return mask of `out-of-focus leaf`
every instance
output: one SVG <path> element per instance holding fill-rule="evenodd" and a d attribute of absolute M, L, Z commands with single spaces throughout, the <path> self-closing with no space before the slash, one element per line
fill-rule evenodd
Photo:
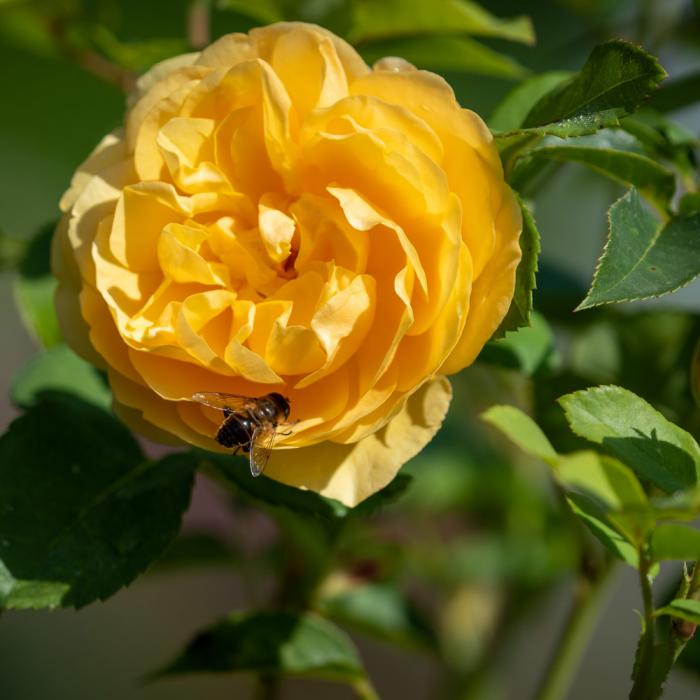
<path fill-rule="evenodd" d="M 595 47 L 582 69 L 571 78 L 559 84 L 538 100 L 525 117 L 520 128 L 506 132 L 503 136 L 521 133 L 537 135 L 552 135 L 562 137 L 580 136 L 594 132 L 604 127 L 617 125 L 620 118 L 633 112 L 662 80 L 666 77 L 666 73 L 655 58 L 635 45 L 619 40 L 607 41 Z"/>
<path fill-rule="evenodd" d="M 206 533 L 181 534 L 175 539 L 160 558 L 155 562 L 150 571 L 166 571 L 197 567 L 220 566 L 228 567 L 240 565 L 242 557 L 241 552 L 233 551 L 229 544 L 214 536 Z"/>
<path fill-rule="evenodd" d="M 445 36 L 438 37 L 428 36 L 418 36 L 385 40 L 359 47 L 362 56 L 368 63 L 372 63 L 386 56 L 399 56 L 420 68 L 438 71 L 452 71 L 480 75 L 513 79 L 519 79 L 527 75 L 528 70 L 508 56 L 491 49 L 476 41 L 467 37 Z"/>
<path fill-rule="evenodd" d="M 563 396 L 558 400 L 564 409 L 567 421 L 575 434 L 602 446 L 629 466 L 640 476 L 668 493 L 696 486 L 700 467 L 700 447 L 691 435 L 666 419 L 645 401 L 628 390 L 613 385 L 588 389 Z"/>
<path fill-rule="evenodd" d="M 639 560 L 637 549 L 619 532 L 607 521 L 605 514 L 596 503 L 585 496 L 580 494 L 569 494 L 567 500 L 573 511 L 586 525 L 594 536 L 615 556 L 637 569 Z"/>
<path fill-rule="evenodd" d="M 504 336 L 506 332 L 530 325 L 533 306 L 533 292 L 536 287 L 536 274 L 538 267 L 538 257 L 541 249 L 540 240 L 540 235 L 533 217 L 528 208 L 520 201 L 523 223 L 519 243 L 522 253 L 522 257 L 516 272 L 515 290 L 508 312 L 491 339 L 496 340 Z"/>
<path fill-rule="evenodd" d="M 28 408 L 39 401 L 43 392 L 50 391 L 60 391 L 72 394 L 101 408 L 109 410 L 112 399 L 110 390 L 94 368 L 75 354 L 65 344 L 58 344 L 34 357 L 20 369 L 13 379 L 10 391 L 11 399 L 17 406 Z"/>
<path fill-rule="evenodd" d="M 544 158 L 564 162 L 568 161 L 582 164 L 620 183 L 633 185 L 661 203 L 667 203 L 673 195 L 675 188 L 675 177 L 673 173 L 655 160 L 643 154 L 642 146 L 631 134 L 619 129 L 606 129 L 595 134 L 565 139 L 554 137 L 546 137 L 538 142 L 535 146 L 524 150 L 528 158 Z M 517 179 L 517 168 L 512 177 Z"/>
<path fill-rule="evenodd" d="M 603 304 L 644 299 L 663 295 L 674 291 L 687 284 L 700 274 L 700 247 L 697 242 L 700 235 L 700 213 L 674 217 L 663 226 L 643 205 L 634 187 L 609 209 L 609 237 L 597 267 L 590 290 L 577 309 L 584 309 Z"/>
<path fill-rule="evenodd" d="M 700 601 L 689 599 L 676 599 L 671 601 L 668 605 L 656 610 L 654 615 L 659 616 L 667 615 L 685 620 L 695 624 L 700 625 Z"/>
<path fill-rule="evenodd" d="M 674 79 L 667 83 L 654 94 L 650 102 L 650 106 L 661 112 L 671 112 L 685 107 L 698 102 L 700 93 L 700 71 L 695 71 Z"/>
<path fill-rule="evenodd" d="M 693 192 L 695 193 L 687 193 L 681 197 L 678 206 L 678 213 L 682 216 L 689 216 L 700 212 L 700 193 Z"/>
<path fill-rule="evenodd" d="M 529 375 L 535 374 L 552 356 L 554 349 L 554 339 L 550 326 L 542 315 L 533 311 L 531 319 L 531 326 L 522 327 L 516 331 L 506 333 L 505 337 L 487 343 L 479 356 L 479 361 L 510 368 L 518 369 Z"/>
<path fill-rule="evenodd" d="M 272 23 L 284 20 L 284 16 L 280 7 L 281 3 L 274 0 L 216 0 L 216 5 L 219 9 L 236 11 L 258 20 L 265 24 Z"/>
<path fill-rule="evenodd" d="M 690 375 L 692 392 L 698 405 L 700 405 L 700 338 L 696 345 L 691 362 L 691 370 Z"/>
<path fill-rule="evenodd" d="M 0 441 L 0 606 L 11 608 L 55 607 L 59 605 L 81 607 L 97 599 L 105 599 L 130 582 L 163 552 L 178 532 L 182 514 L 188 505 L 195 463 L 189 455 L 172 455 L 156 462 L 146 461 L 132 435 L 106 412 L 62 393 L 45 397 L 21 417 L 15 420 Z"/>
<path fill-rule="evenodd" d="M 658 525 L 651 534 L 651 555 L 656 560 L 676 559 L 681 560 L 700 560 L 700 531 L 688 526 L 668 523 Z"/>
<path fill-rule="evenodd" d="M 273 508 L 281 508 L 306 517 L 317 518 L 330 522 L 337 522 L 352 515 L 368 515 L 397 498 L 407 487 L 411 480 L 407 475 L 399 475 L 390 483 L 354 508 L 350 508 L 334 499 L 324 497 L 314 492 L 289 486 L 268 478 L 263 475 L 253 479 L 243 459 L 211 453 L 198 453 L 204 463 L 212 464 L 229 481 L 248 497 Z"/>
<path fill-rule="evenodd" d="M 489 127 L 495 131 L 509 131 L 519 128 L 534 105 L 545 95 L 550 92 L 558 85 L 573 75 L 569 72 L 559 71 L 561 72 L 550 72 L 534 76 L 526 80 L 511 90 L 506 96 L 496 107 L 488 120 Z"/>
<path fill-rule="evenodd" d="M 527 453 L 539 458 L 551 465 L 557 461 L 557 455 L 548 439 L 537 424 L 526 414 L 514 406 L 500 405 L 490 408 L 481 415 L 482 419 L 497 428 L 521 449 Z"/>
<path fill-rule="evenodd" d="M 398 589 L 386 584 L 368 583 L 344 586 L 341 590 L 323 595 L 316 602 L 316 608 L 319 613 L 344 626 L 348 626 L 367 634 L 394 643 L 423 648 L 435 648 L 436 642 L 435 635 L 425 619 L 420 615 L 418 611 Z"/>
<path fill-rule="evenodd" d="M 287 676 L 311 677 L 355 685 L 365 681 L 365 673 L 358 655 L 350 639 L 332 623 L 312 614 L 299 614 L 284 612 L 261 612 L 245 614 L 234 614 L 201 633 L 191 641 L 180 657 L 156 676 L 200 672 L 241 672 L 272 673 Z"/>
<path fill-rule="evenodd" d="M 0 272 L 16 267 L 25 255 L 27 244 L 24 239 L 9 235 L 4 230 L 0 229 Z"/>
<path fill-rule="evenodd" d="M 57 283 L 50 270 L 50 248 L 55 224 L 50 224 L 41 229 L 37 235 L 31 240 L 19 265 L 19 274 L 15 289 L 22 317 L 27 327 L 44 347 L 50 347 L 59 343 L 62 339 L 54 307 L 54 293 Z"/>
<path fill-rule="evenodd" d="M 524 16 L 508 19 L 497 18 L 479 5 L 469 0 L 443 0 L 439 2 L 426 3 L 421 0 L 355 0 L 352 4 L 352 25 L 347 38 L 352 42 L 364 41 L 397 36 L 421 34 L 448 34 L 462 33 L 486 36 L 533 44 L 535 39 L 532 23 Z"/>

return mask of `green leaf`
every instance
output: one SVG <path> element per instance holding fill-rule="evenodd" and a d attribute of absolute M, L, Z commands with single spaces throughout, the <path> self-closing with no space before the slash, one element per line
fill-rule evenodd
<path fill-rule="evenodd" d="M 667 75 L 656 59 L 635 45 L 619 40 L 614 40 L 596 46 L 581 70 L 567 81 L 560 83 L 537 101 L 528 113 L 519 129 L 508 131 L 504 136 L 519 133 L 565 137 L 578 136 L 592 133 L 604 127 L 617 125 L 620 118 L 631 113 L 650 95 L 652 91 Z"/>
<path fill-rule="evenodd" d="M 563 407 L 569 424 L 574 433 L 603 447 L 633 469 L 640 476 L 668 493 L 693 487 L 697 484 L 700 467 L 700 448 L 691 435 L 666 419 L 645 401 L 628 390 L 614 386 L 605 386 L 580 391 L 560 397 L 559 402 Z"/>
<path fill-rule="evenodd" d="M 502 19 L 494 16 L 477 4 L 468 0 L 443 0 L 437 3 L 427 3 L 420 0 L 355 0 L 352 4 L 352 25 L 347 38 L 352 42 L 357 42 L 397 36 L 420 34 L 451 34 L 462 33 L 493 37 L 532 44 L 535 40 L 532 24 L 528 18 L 523 16 L 510 19 Z"/>
<path fill-rule="evenodd" d="M 259 612 L 244 614 L 233 614 L 200 634 L 192 640 L 180 657 L 157 675 L 203 672 L 248 672 L 319 678 L 337 682 L 354 684 L 365 679 L 363 667 L 353 644 L 343 632 L 330 622 L 312 614 L 299 614 L 288 612 Z"/>
<path fill-rule="evenodd" d="M 551 328 L 543 316 L 533 311 L 531 319 L 531 326 L 521 328 L 516 331 L 506 333 L 504 338 L 491 341 L 486 345 L 478 357 L 479 361 L 500 366 L 517 369 L 528 375 L 533 375 L 552 358 L 554 350 L 554 338 Z"/>
<path fill-rule="evenodd" d="M 574 513 L 581 519 L 595 537 L 615 556 L 636 569 L 639 561 L 637 548 L 632 544 L 619 532 L 615 529 L 607 519 L 603 510 L 593 501 L 581 494 L 568 494 L 567 500 Z"/>
<path fill-rule="evenodd" d="M 20 369 L 13 379 L 10 391 L 12 402 L 24 409 L 36 404 L 45 391 L 62 391 L 76 396 L 105 410 L 109 410 L 112 400 L 111 391 L 94 368 L 75 354 L 65 344 L 59 344 L 34 357 Z"/>
<path fill-rule="evenodd" d="M 700 213 L 674 217 L 666 225 L 662 225 L 643 205 L 636 190 L 632 189 L 609 209 L 609 236 L 603 253 L 598 263 L 590 290 L 579 306 L 579 310 L 603 304 L 644 299 L 670 293 L 692 281 L 700 272 Z"/>
<path fill-rule="evenodd" d="M 18 265 L 26 253 L 27 242 L 22 238 L 10 235 L 0 228 L 0 272 L 12 269 Z"/>
<path fill-rule="evenodd" d="M 333 593 L 322 595 L 317 601 L 315 606 L 319 613 L 342 625 L 392 643 L 421 648 L 435 648 L 437 642 L 434 633 L 427 622 L 403 594 L 393 586 L 376 583 L 350 585 Z"/>
<path fill-rule="evenodd" d="M 674 599 L 667 606 L 660 608 L 655 611 L 655 616 L 660 616 L 667 615 L 685 620 L 692 623 L 700 625 L 700 601 L 689 599 Z"/>
<path fill-rule="evenodd" d="M 533 217 L 528 208 L 520 201 L 523 220 L 523 226 L 519 241 L 522 257 L 517 269 L 514 294 L 508 311 L 499 327 L 492 337 L 493 341 L 501 338 L 506 332 L 530 325 L 530 319 L 533 307 L 533 292 L 536 287 L 536 273 L 538 269 L 538 258 L 540 251 L 540 236 Z"/>
<path fill-rule="evenodd" d="M 179 535 L 167 549 L 163 555 L 156 561 L 150 571 L 166 571 L 202 567 L 236 567 L 240 565 L 243 558 L 243 553 L 235 550 L 227 543 L 212 535 L 205 533 L 192 533 Z"/>
<path fill-rule="evenodd" d="M 28 329 L 39 341 L 43 346 L 48 347 L 60 343 L 62 339 L 54 307 L 54 293 L 57 283 L 51 272 L 50 265 L 50 250 L 54 227 L 53 223 L 42 228 L 29 244 L 19 266 L 19 277 L 16 283 L 15 291 L 22 317 Z"/>
<path fill-rule="evenodd" d="M 485 412 L 481 414 L 481 418 L 501 431 L 524 452 L 541 459 L 551 465 L 555 464 L 558 457 L 550 442 L 537 424 L 526 414 L 514 406 L 498 405 L 490 408 Z"/>
<path fill-rule="evenodd" d="M 398 497 L 410 485 L 411 479 L 408 475 L 399 475 L 390 483 L 354 508 L 349 508 L 337 500 L 324 497 L 314 492 L 286 485 L 262 475 L 256 478 L 251 478 L 249 470 L 243 459 L 221 454 L 196 452 L 204 462 L 211 465 L 248 498 L 273 508 L 281 508 L 306 517 L 315 518 L 331 523 L 336 523 L 351 515 L 367 516 Z"/>
<path fill-rule="evenodd" d="M 511 58 L 467 37 L 443 36 L 438 37 L 428 36 L 418 36 L 386 40 L 360 47 L 361 56 L 370 64 L 386 56 L 400 56 L 420 68 L 438 71 L 451 71 L 511 79 L 519 79 L 528 74 L 528 70 Z"/>
<path fill-rule="evenodd" d="M 534 105 L 545 95 L 550 92 L 558 85 L 572 76 L 570 72 L 558 71 L 560 72 L 550 72 L 534 76 L 526 80 L 511 90 L 506 96 L 496 107 L 488 120 L 488 124 L 491 130 L 498 131 L 506 131 L 515 130 L 519 128 Z"/>
<path fill-rule="evenodd" d="M 256 0 L 252 3 L 251 0 L 217 0 L 217 7 L 218 9 L 235 11 L 258 20 L 262 23 L 267 24 L 282 21 L 285 19 L 280 6 L 280 3 L 275 0 Z"/>
<path fill-rule="evenodd" d="M 688 526 L 673 524 L 661 524 L 656 527 L 651 536 L 651 556 L 656 560 L 676 559 L 681 560 L 700 560 L 700 531 Z"/>
<path fill-rule="evenodd" d="M 576 162 L 586 166 L 620 183 L 633 185 L 661 203 L 667 203 L 675 192 L 675 177 L 673 173 L 653 159 L 644 155 L 642 146 L 637 139 L 625 131 L 618 129 L 607 129 L 596 134 L 565 139 L 554 137 L 547 137 L 538 142 L 534 147 L 525 149 L 524 153 L 529 157 L 546 159 L 564 162 Z M 518 178 L 516 169 L 512 178 Z"/>
<path fill-rule="evenodd" d="M 194 461 L 187 455 L 172 455 L 156 462 L 146 461 L 131 434 L 108 414 L 73 397 L 59 393 L 44 396 L 41 401 L 12 423 L 8 432 L 0 438 L 0 530 L 0 606 L 11 608 L 70 606 L 81 607 L 97 599 L 105 599 L 130 582 L 164 551 L 179 531 L 181 517 L 188 504 L 193 478 Z"/>

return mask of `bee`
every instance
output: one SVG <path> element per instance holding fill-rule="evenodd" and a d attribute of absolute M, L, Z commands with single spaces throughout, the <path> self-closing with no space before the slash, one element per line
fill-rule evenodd
<path fill-rule="evenodd" d="M 289 399 L 275 392 L 259 397 L 249 397 L 233 394 L 214 392 L 200 392 L 192 396 L 193 400 L 223 412 L 224 418 L 215 436 L 216 441 L 225 447 L 235 448 L 233 454 L 237 454 L 239 450 L 249 455 L 250 470 L 253 477 L 259 476 L 265 468 L 269 460 L 274 443 L 278 435 L 289 435 L 291 431 L 283 433 L 278 430 L 287 421 L 290 411 Z"/>

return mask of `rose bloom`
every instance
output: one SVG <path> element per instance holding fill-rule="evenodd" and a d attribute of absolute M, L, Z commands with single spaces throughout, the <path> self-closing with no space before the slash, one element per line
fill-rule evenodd
<path fill-rule="evenodd" d="M 350 45 L 319 26 L 285 23 L 222 37 L 201 53 L 179 56 L 157 65 L 137 82 L 123 128 L 107 136 L 79 168 L 60 204 L 64 213 L 54 241 L 54 269 L 59 281 L 56 303 L 65 339 L 79 354 L 108 372 L 116 414 L 135 430 L 162 443 L 188 443 L 221 452 L 214 438 L 223 414 L 191 400 L 198 391 L 226 392 L 254 397 L 277 391 L 290 399 L 292 434 L 279 438 L 266 474 L 279 481 L 314 490 L 352 506 L 390 482 L 402 464 L 422 449 L 439 429 L 451 398 L 448 375 L 470 365 L 510 308 L 520 250 L 521 215 L 516 200 L 506 184 L 490 132 L 476 114 L 460 107 L 446 81 L 398 59 L 384 59 L 370 69 Z"/>

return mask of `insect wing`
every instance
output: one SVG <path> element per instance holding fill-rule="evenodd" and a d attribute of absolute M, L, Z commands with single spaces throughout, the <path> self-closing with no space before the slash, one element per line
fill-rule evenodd
<path fill-rule="evenodd" d="M 249 409 L 255 405 L 255 401 L 249 397 L 233 394 L 214 392 L 199 392 L 192 395 L 193 400 L 215 409 L 236 412 Z"/>
<path fill-rule="evenodd" d="M 259 476 L 264 470 L 269 460 L 271 453 L 277 434 L 275 427 L 270 424 L 258 425 L 254 431 L 251 439 L 250 452 L 250 469 L 253 477 Z"/>

